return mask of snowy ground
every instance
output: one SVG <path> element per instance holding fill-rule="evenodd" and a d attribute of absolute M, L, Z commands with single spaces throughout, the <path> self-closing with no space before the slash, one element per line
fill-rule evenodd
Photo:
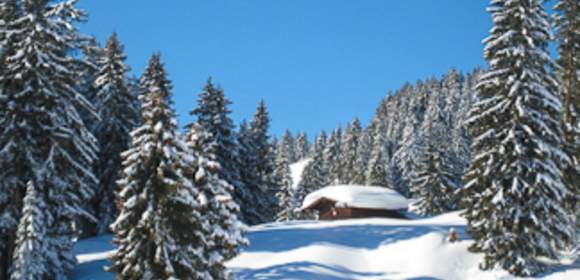
<path fill-rule="evenodd" d="M 470 279 L 514 279 L 502 271 L 483 272 L 476 268 L 481 256 L 466 252 L 470 242 L 464 231 L 464 220 L 454 213 L 431 218 L 407 221 L 392 219 L 365 219 L 323 222 L 300 222 L 267 224 L 250 228 L 249 237 L 252 244 L 240 255 L 228 263 L 228 267 L 234 271 L 238 279 L 337 279 Z M 102 270 L 108 263 L 107 258 L 113 251 L 109 235 L 81 241 L 76 247 L 77 257 L 80 264 L 71 279 L 113 279 L 113 275 Z M 556 266 L 553 271 L 543 275 L 538 279 L 580 279 L 580 261 Z M 460 242 L 452 243 L 445 241 L 446 234 L 451 227 L 457 228 Z"/>

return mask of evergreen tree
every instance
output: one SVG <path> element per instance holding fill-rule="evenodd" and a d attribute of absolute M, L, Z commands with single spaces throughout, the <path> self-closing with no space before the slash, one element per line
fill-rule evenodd
<path fill-rule="evenodd" d="M 363 185 L 366 181 L 366 173 L 368 168 L 372 150 L 373 144 L 373 131 L 372 127 L 368 127 L 361 132 L 358 148 L 357 148 L 355 164 L 354 163 L 355 169 L 351 172 L 353 172 L 353 178 L 351 184 Z"/>
<path fill-rule="evenodd" d="M 120 154 L 129 148 L 131 139 L 130 134 L 131 130 L 137 126 L 139 118 L 139 108 L 136 108 L 135 96 L 130 93 L 126 80 L 126 74 L 129 68 L 123 63 L 126 58 L 123 52 L 123 47 L 114 32 L 110 37 L 103 51 L 103 55 L 97 62 L 99 69 L 94 86 L 96 90 L 95 104 L 101 120 L 90 129 L 99 141 L 101 149 L 96 167 L 96 174 L 100 182 L 96 197 L 96 203 L 95 208 L 98 221 L 96 233 L 101 234 L 107 232 L 109 226 L 114 220 L 116 216 L 115 202 L 116 183 L 122 163 Z"/>
<path fill-rule="evenodd" d="M 325 164 L 323 160 L 323 154 L 321 150 L 313 155 L 311 160 L 306 166 L 303 171 L 301 180 L 299 185 L 303 188 L 303 193 L 308 194 L 314 191 L 323 187 L 327 186 L 329 182 L 326 181 L 328 177 Z M 324 144 L 320 143 L 325 140 L 324 138 L 318 138 L 316 145 L 320 146 Z"/>
<path fill-rule="evenodd" d="M 0 58 L 5 54 L 5 49 L 9 47 L 9 42 L 8 42 L 10 26 L 18 15 L 17 13 L 18 5 L 18 1 L 14 0 L 5 0 L 0 2 Z"/>
<path fill-rule="evenodd" d="M 312 150 L 312 154 L 316 154 L 318 153 L 322 154 L 326 147 L 327 141 L 328 141 L 327 137 L 326 132 L 322 131 L 317 138 L 313 146 Z"/>
<path fill-rule="evenodd" d="M 411 182 L 411 191 L 416 199 L 415 203 L 411 207 L 413 211 L 421 215 L 437 215 L 457 209 L 457 203 L 455 193 L 459 188 L 458 180 L 459 182 L 460 175 L 456 173 L 456 169 L 453 165 L 449 152 L 443 149 L 441 145 L 436 144 L 439 137 L 432 137 L 437 134 L 441 135 L 447 131 L 443 129 L 442 123 L 432 124 L 430 119 L 427 130 L 430 135 L 425 153 L 418 159 L 420 167 Z"/>
<path fill-rule="evenodd" d="M 77 66 L 79 74 L 77 78 L 77 90 L 84 95 L 93 105 L 96 101 L 97 90 L 95 87 L 95 81 L 99 74 L 99 70 L 98 60 L 104 56 L 104 49 L 99 44 L 96 38 L 92 36 L 84 39 L 81 43 L 82 55 L 82 59 Z M 90 111 L 80 110 L 79 112 L 87 127 L 91 128 L 99 121 L 100 121 L 97 115 Z"/>
<path fill-rule="evenodd" d="M 197 123 L 206 131 L 214 137 L 216 146 L 215 151 L 216 160 L 221 166 L 219 177 L 235 187 L 234 198 L 241 208 L 241 216 L 244 222 L 248 223 L 252 223 L 251 213 L 247 212 L 252 209 L 244 207 L 253 201 L 251 200 L 252 192 L 244 185 L 240 177 L 240 164 L 233 121 L 230 117 L 231 111 L 229 108 L 231 101 L 226 98 L 222 89 L 215 86 L 210 78 L 206 85 L 198 97 L 197 107 L 190 113 L 197 118 Z"/>
<path fill-rule="evenodd" d="M 347 127 L 345 131 L 341 145 L 340 155 L 339 159 L 340 165 L 340 174 L 339 179 L 340 183 L 345 184 L 355 184 L 355 176 L 358 171 L 360 167 L 356 166 L 358 155 L 358 149 L 360 142 L 362 132 L 362 128 L 359 120 L 356 117 Z"/>
<path fill-rule="evenodd" d="M 370 156 L 369 162 L 365 172 L 366 185 L 388 187 L 392 187 L 391 182 L 389 182 L 390 173 L 389 154 L 390 141 L 385 139 L 384 127 L 384 123 L 379 123 L 378 127 L 375 128 L 374 144 Z"/>
<path fill-rule="evenodd" d="M 147 88 L 147 92 L 142 98 L 144 124 L 131 133 L 133 141 L 130 149 L 123 153 L 123 174 L 119 182 L 118 204 L 120 208 L 120 215 L 111 227 L 115 235 L 114 242 L 118 245 L 118 249 L 112 259 L 111 271 L 117 272 L 117 279 L 210 279 L 210 262 L 206 253 L 211 243 L 208 239 L 210 223 L 203 214 L 203 206 L 208 199 L 200 199 L 203 195 L 198 187 L 188 178 L 188 174 L 196 174 L 194 162 L 187 148 L 178 135 L 175 117 L 170 101 L 171 96 L 170 92 L 171 88 L 158 54 L 151 58 L 143 81 Z"/>
<path fill-rule="evenodd" d="M 295 151 L 296 159 L 297 161 L 305 159 L 309 157 L 310 145 L 306 133 L 303 132 L 298 135 L 295 145 Z"/>
<path fill-rule="evenodd" d="M 38 191 L 36 185 L 30 180 L 27 185 L 26 195 L 23 204 L 22 216 L 18 225 L 13 264 L 11 270 L 11 279 L 17 280 L 20 279 L 27 279 L 40 280 L 50 278 L 48 256 L 53 253 L 48 250 L 46 228 L 53 222 L 49 213 L 44 213 L 47 206 L 42 196 L 42 191 Z"/>
<path fill-rule="evenodd" d="M 570 241 L 572 233 L 569 218 L 562 206 L 567 193 L 560 172 L 561 164 L 569 161 L 565 153 L 560 149 L 562 136 L 560 125 L 562 106 L 557 94 L 557 82 L 549 71 L 553 64 L 548 51 L 548 41 L 550 37 L 548 18 L 540 0 L 493 0 L 489 9 L 492 15 L 494 25 L 490 37 L 486 38 L 485 57 L 489 63 L 489 70 L 482 77 L 477 87 L 479 100 L 472 111 L 468 123 L 474 140 L 473 147 L 474 155 L 466 175 L 467 210 L 464 214 L 468 221 L 468 229 L 475 241 L 470 250 L 484 253 L 483 269 L 499 267 L 519 276 L 533 275 L 543 270 L 544 265 L 537 258 L 556 258 L 557 252 Z"/>
<path fill-rule="evenodd" d="M 88 130 L 79 115 L 79 110 L 83 109 L 94 113 L 94 109 L 82 94 L 77 91 L 76 71 L 79 60 L 69 54 L 78 50 L 80 36 L 75 27 L 75 22 L 83 19 L 85 15 L 74 7 L 75 1 L 22 0 L 19 5 L 19 12 L 14 20 L 3 25 L 2 34 L 10 43 L 10 47 L 5 49 L 0 76 L 0 127 L 0 214 L 2 218 L 0 229 L 2 247 L 0 259 L 0 278 L 7 279 L 7 272 L 11 258 L 20 259 L 13 255 L 16 232 L 15 221 L 19 220 L 27 183 L 33 180 L 45 199 L 46 205 L 45 214 L 51 216 L 54 222 L 46 227 L 46 249 L 52 254 L 44 256 L 49 264 L 47 274 L 49 279 L 64 279 L 75 263 L 72 247 L 77 234 L 75 223 L 79 216 L 88 215 L 81 206 L 92 197 L 97 180 L 90 168 L 96 158 L 97 142 Z"/>
<path fill-rule="evenodd" d="M 238 219 L 239 207 L 232 198 L 233 186 L 218 177 L 220 166 L 215 160 L 215 142 L 210 134 L 204 131 L 201 126 L 195 123 L 190 126 L 186 139 L 186 143 L 190 150 L 193 156 L 194 162 L 198 167 L 194 174 L 189 174 L 195 185 L 204 198 L 202 201 L 204 219 L 209 222 L 209 230 L 205 235 L 208 240 L 209 271 L 213 279 L 228 279 L 232 277 L 225 267 L 224 262 L 229 260 L 236 256 L 239 252 L 239 247 L 243 245 L 248 245 L 248 241 L 243 235 L 245 227 Z"/>
<path fill-rule="evenodd" d="M 246 121 L 242 121 L 239 130 L 237 134 L 239 167 L 240 177 L 244 185 L 249 190 L 238 200 L 243 201 L 242 207 L 244 211 L 245 223 L 252 225 L 262 223 L 268 221 L 268 215 L 265 211 L 271 211 L 271 207 L 269 210 L 268 198 L 265 190 L 262 190 L 262 178 L 257 170 L 258 166 L 258 150 L 251 131 Z"/>
<path fill-rule="evenodd" d="M 557 62 L 559 66 L 560 90 L 563 97 L 563 107 L 564 111 L 563 122 L 565 149 L 571 158 L 571 164 L 566 165 L 563 171 L 565 183 L 572 195 L 567 206 L 572 213 L 572 217 L 576 224 L 577 230 L 577 236 L 576 240 L 580 241 L 580 203 L 576 202 L 580 200 L 580 186 L 578 183 L 580 180 L 580 109 L 580 1 L 576 0 L 561 0 L 556 3 L 555 9 L 557 13 L 555 17 L 556 35 L 559 43 L 559 58 Z"/>
<path fill-rule="evenodd" d="M 338 184 L 340 175 L 340 162 L 339 160 L 341 149 L 342 132 L 340 127 L 337 127 L 333 132 L 323 152 L 322 160 L 325 164 L 326 174 L 327 172 L 327 179 L 324 181 L 330 184 Z"/>
<path fill-rule="evenodd" d="M 287 158 L 289 162 L 296 162 L 297 158 L 295 148 L 295 140 L 290 131 L 286 129 L 277 149 L 277 153 L 285 153 Z"/>
<path fill-rule="evenodd" d="M 276 187 L 274 182 L 273 173 L 275 166 L 275 160 L 276 156 L 274 152 L 273 148 L 270 144 L 270 137 L 268 133 L 270 122 L 270 117 L 263 99 L 258 105 L 252 121 L 250 124 L 252 142 L 254 143 L 256 159 L 255 166 L 258 177 L 259 177 L 258 186 L 260 192 L 257 194 L 259 203 L 263 205 L 258 211 L 266 218 L 260 222 L 268 222 L 274 219 L 272 212 L 272 210 L 277 204 L 275 196 Z"/>
<path fill-rule="evenodd" d="M 293 186 L 289 164 L 286 153 L 278 153 L 276 160 L 276 168 L 274 172 L 278 185 L 278 191 L 276 195 L 279 205 L 277 213 L 277 221 L 286 221 L 298 219 L 299 214 L 295 212 L 295 209 L 299 208 L 301 203 L 300 199 L 301 193 L 300 189 L 294 189 Z"/>

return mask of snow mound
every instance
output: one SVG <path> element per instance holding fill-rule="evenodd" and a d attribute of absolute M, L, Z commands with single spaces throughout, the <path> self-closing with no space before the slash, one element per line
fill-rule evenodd
<path fill-rule="evenodd" d="M 292 188 L 294 189 L 298 189 L 300 183 L 302 178 L 302 174 L 305 168 L 311 161 L 311 159 L 304 159 L 290 165 L 291 174 L 292 182 Z"/>
<path fill-rule="evenodd" d="M 467 249 L 473 242 L 465 231 L 466 223 L 458 211 L 434 217 L 415 220 L 376 218 L 329 221 L 297 221 L 282 223 L 261 224 L 250 228 L 248 235 L 251 245 L 243 249 L 241 254 L 226 264 L 239 280 L 293 279 L 356 280 L 403 279 L 474 279 L 483 280 L 500 279 L 504 280 L 517 279 L 504 271 L 482 271 L 477 268 L 482 259 L 482 255 L 469 253 Z M 109 235 L 79 241 L 75 248 L 79 264 L 70 277 L 73 280 L 114 280 L 115 275 L 104 270 L 105 266 L 110 265 L 108 258 L 115 251 Z M 580 279 L 580 260 L 554 265 L 550 271 L 533 279 L 558 280 Z M 451 228 L 456 229 L 459 242 L 453 243 L 446 241 L 445 237 Z"/>
<path fill-rule="evenodd" d="M 407 208 L 409 203 L 407 199 L 397 192 L 388 188 L 369 186 L 343 185 L 339 185 L 337 186 L 329 186 L 316 191 L 306 196 L 301 209 L 305 209 L 312 206 L 322 199 L 326 199 L 337 202 L 335 206 L 345 208 L 343 207 L 361 208 L 376 209 L 395 210 Z"/>

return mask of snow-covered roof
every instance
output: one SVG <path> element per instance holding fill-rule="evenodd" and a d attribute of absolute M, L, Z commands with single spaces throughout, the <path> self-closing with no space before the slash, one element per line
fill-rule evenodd
<path fill-rule="evenodd" d="M 301 209 L 306 209 L 314 205 L 322 199 L 332 200 L 336 202 L 336 207 L 347 208 L 347 207 L 358 208 L 378 209 L 391 210 L 403 209 L 407 208 L 409 203 L 406 198 L 394 190 L 382 187 L 347 185 L 339 185 L 335 186 L 329 186 L 316 191 L 306 196 L 303 202 Z"/>

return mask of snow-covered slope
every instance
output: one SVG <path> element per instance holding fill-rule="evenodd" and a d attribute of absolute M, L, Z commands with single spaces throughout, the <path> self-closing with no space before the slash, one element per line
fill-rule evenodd
<path fill-rule="evenodd" d="M 363 219 L 321 222 L 299 222 L 266 224 L 250 228 L 249 237 L 252 244 L 240 255 L 228 263 L 228 267 L 234 271 L 238 279 L 324 279 L 446 279 L 515 279 L 502 271 L 482 272 L 477 267 L 481 256 L 466 252 L 470 242 L 464 231 L 464 221 L 456 212 L 432 218 L 409 221 L 392 219 Z M 111 254 L 110 235 L 81 241 L 76 247 L 77 255 L 80 264 L 71 279 L 113 279 L 113 275 L 103 271 L 102 267 L 109 262 L 105 259 Z M 539 279 L 580 279 L 580 261 L 556 266 L 554 271 L 545 274 Z M 458 232 L 459 242 L 451 243 L 445 241 L 446 234 L 453 226 Z"/>
<path fill-rule="evenodd" d="M 312 159 L 304 159 L 290 165 L 292 184 L 293 189 L 297 188 L 301 180 L 302 174 L 305 168 L 311 160 Z"/>

